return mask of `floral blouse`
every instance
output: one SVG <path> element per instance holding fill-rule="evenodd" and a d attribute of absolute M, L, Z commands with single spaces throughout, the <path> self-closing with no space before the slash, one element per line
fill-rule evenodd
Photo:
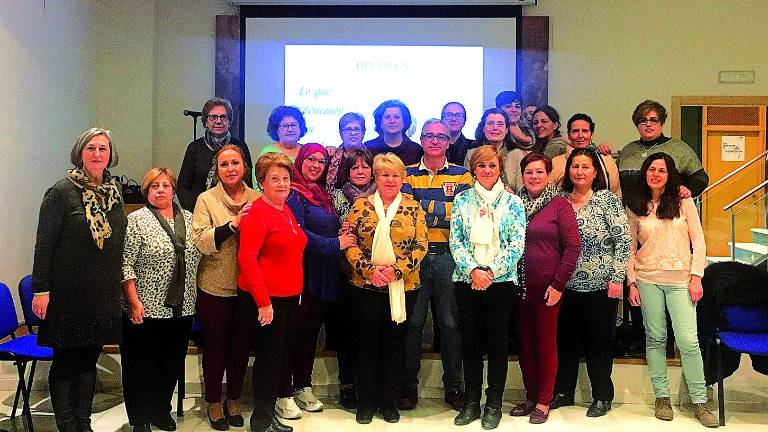
<path fill-rule="evenodd" d="M 600 190 L 594 192 L 592 196 L 583 207 L 575 211 L 581 240 L 581 252 L 575 270 L 565 289 L 581 292 L 591 292 L 607 288 L 608 282 L 623 283 L 626 274 L 630 245 L 630 237 L 627 216 L 619 198 L 612 192 L 608 190 Z M 562 192 L 565 197 L 567 192 Z"/>
<path fill-rule="evenodd" d="M 147 318 L 170 318 L 174 315 L 172 309 L 165 306 L 165 299 L 175 264 L 174 248 L 168 235 L 148 208 L 144 207 L 129 214 L 123 256 L 123 280 L 135 279 L 137 294 L 145 309 Z M 202 255 L 193 242 L 192 215 L 189 211 L 183 210 L 187 236 L 185 255 L 186 275 L 182 316 L 189 316 L 195 312 L 198 266 Z M 175 230 L 173 219 L 167 219 L 170 226 Z M 123 298 L 123 310 L 128 310 L 127 304 Z"/>
<path fill-rule="evenodd" d="M 406 292 L 420 287 L 419 270 L 421 261 L 427 253 L 428 246 L 427 231 L 424 211 L 419 203 L 403 194 L 401 204 L 391 224 L 390 236 L 392 240 L 396 258 L 395 269 L 395 274 L 398 279 L 403 278 Z M 354 202 L 347 218 L 351 226 L 351 232 L 356 235 L 358 240 L 357 245 L 347 249 L 346 256 L 352 268 L 351 283 L 358 287 L 386 291 L 387 287 L 379 288 L 373 286 L 370 281 L 375 268 L 371 260 L 373 238 L 376 226 L 379 220 L 373 205 L 367 198 L 359 198 Z"/>
<path fill-rule="evenodd" d="M 521 199 L 515 195 L 504 191 L 493 205 L 493 212 L 497 214 L 502 213 L 499 232 L 500 251 L 489 266 L 494 275 L 494 282 L 506 282 L 510 281 L 518 283 L 517 264 L 523 253 L 525 242 L 526 220 L 524 206 Z M 475 215 L 481 204 L 481 199 L 473 189 L 469 189 L 458 194 L 454 199 L 451 214 L 451 222 L 449 243 L 452 255 L 456 263 L 453 275 L 453 281 L 472 283 L 470 272 L 479 265 L 474 258 L 474 248 L 470 240 L 470 235 Z"/>

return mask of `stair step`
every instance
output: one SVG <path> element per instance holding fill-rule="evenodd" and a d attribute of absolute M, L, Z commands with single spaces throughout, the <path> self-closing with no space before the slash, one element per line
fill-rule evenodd
<path fill-rule="evenodd" d="M 752 239 L 755 243 L 763 245 L 768 245 L 768 229 L 760 228 L 752 228 Z"/>
<path fill-rule="evenodd" d="M 721 262 L 726 262 L 731 260 L 731 256 L 707 256 L 706 259 L 707 265 L 713 264 Z"/>
<path fill-rule="evenodd" d="M 750 264 L 756 264 L 765 259 L 768 254 L 768 246 L 755 243 L 741 243 L 737 242 L 735 246 L 735 258 L 740 261 Z"/>

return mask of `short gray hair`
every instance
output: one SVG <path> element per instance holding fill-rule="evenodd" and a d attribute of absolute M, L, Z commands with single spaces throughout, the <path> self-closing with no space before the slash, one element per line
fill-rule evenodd
<path fill-rule="evenodd" d="M 436 118 L 431 118 L 427 120 L 426 120 L 423 125 L 422 128 L 422 133 L 424 133 L 424 131 L 429 125 L 433 124 L 438 123 L 446 127 L 447 130 L 447 126 L 440 120 Z"/>
<path fill-rule="evenodd" d="M 117 166 L 119 158 L 117 150 L 112 140 L 111 131 L 107 129 L 99 127 L 93 127 L 82 132 L 75 141 L 70 154 L 71 162 L 75 167 L 83 169 L 82 154 L 85 147 L 95 136 L 103 135 L 107 137 L 109 143 L 110 153 L 110 159 L 107 168 Z"/>

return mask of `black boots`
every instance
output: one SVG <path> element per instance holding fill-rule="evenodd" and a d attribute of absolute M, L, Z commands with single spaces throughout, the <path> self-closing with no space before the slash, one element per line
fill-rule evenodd
<path fill-rule="evenodd" d="M 57 381 L 49 380 L 49 386 L 52 404 L 55 417 L 55 421 L 59 432 L 76 432 L 76 425 L 74 413 L 70 396 L 71 394 L 71 382 L 67 381 Z"/>
<path fill-rule="evenodd" d="M 454 420 L 454 424 L 458 426 L 464 426 L 469 424 L 481 416 L 480 403 L 479 401 L 468 401 L 463 408 L 459 414 Z"/>

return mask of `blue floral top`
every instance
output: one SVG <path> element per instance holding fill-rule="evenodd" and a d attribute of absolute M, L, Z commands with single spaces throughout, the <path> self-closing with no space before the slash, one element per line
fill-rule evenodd
<path fill-rule="evenodd" d="M 630 239 L 627 216 L 619 198 L 612 192 L 608 190 L 595 191 L 593 195 L 583 207 L 576 211 L 576 215 L 581 241 L 581 252 L 575 270 L 565 289 L 581 292 L 589 292 L 606 289 L 609 282 L 620 283 L 624 281 L 629 257 Z M 562 192 L 565 197 L 567 192 Z"/>
<path fill-rule="evenodd" d="M 517 264 L 522 255 L 525 241 L 526 220 L 524 206 L 520 198 L 511 193 L 504 191 L 493 205 L 493 212 L 502 214 L 499 232 L 500 251 L 489 266 L 494 275 L 494 282 L 505 282 L 512 281 L 518 284 Z M 460 193 L 454 198 L 451 215 L 449 243 L 451 252 L 456 264 L 453 275 L 453 281 L 472 283 L 470 272 L 479 265 L 474 258 L 474 248 L 470 240 L 470 235 L 475 215 L 482 201 L 473 188 Z"/>

